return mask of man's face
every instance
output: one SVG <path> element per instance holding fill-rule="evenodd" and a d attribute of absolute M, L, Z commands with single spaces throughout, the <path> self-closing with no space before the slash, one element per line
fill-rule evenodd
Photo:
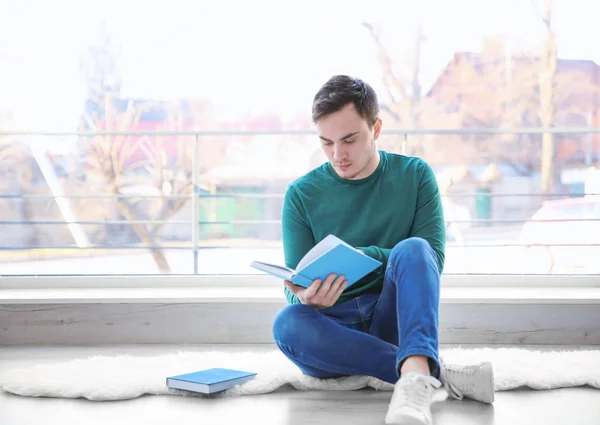
<path fill-rule="evenodd" d="M 322 148 L 337 174 L 343 179 L 362 179 L 373 173 L 378 166 L 376 141 L 381 130 L 382 121 L 378 118 L 373 128 L 369 128 L 367 121 L 360 116 L 353 103 L 349 103 L 341 110 L 325 116 L 316 122 L 317 131 L 322 144 Z"/>

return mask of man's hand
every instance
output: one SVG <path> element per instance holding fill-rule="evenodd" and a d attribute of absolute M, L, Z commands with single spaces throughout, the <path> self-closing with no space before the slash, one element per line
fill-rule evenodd
<path fill-rule="evenodd" d="M 285 285 L 292 293 L 298 297 L 302 304 L 310 305 L 320 309 L 330 307 L 334 305 L 347 285 L 344 275 L 341 275 L 336 278 L 336 274 L 330 274 L 322 283 L 318 278 L 307 288 L 293 284 L 293 283 L 286 280 Z"/>

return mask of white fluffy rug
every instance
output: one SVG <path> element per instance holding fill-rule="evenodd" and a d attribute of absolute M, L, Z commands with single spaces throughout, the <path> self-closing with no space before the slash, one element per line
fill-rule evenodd
<path fill-rule="evenodd" d="M 119 356 L 98 356 L 49 364 L 33 364 L 27 369 L 0 370 L 0 388 L 7 392 L 25 396 L 39 396 L 69 398 L 85 398 L 91 400 L 118 400 L 135 398 L 145 394 L 169 394 L 188 395 L 188 393 L 170 390 L 165 387 L 165 377 L 213 367 L 223 367 L 253 371 L 259 373 L 255 379 L 225 392 L 222 396 L 230 396 L 269 393 L 285 385 L 290 385 L 299 390 L 323 389 L 328 390 L 354 390 L 366 387 L 389 391 L 393 386 L 373 378 L 358 376 L 336 379 L 321 380 L 305 376 L 279 352 L 275 350 L 267 353 L 182 352 L 151 357 Z M 512 348 L 492 349 L 469 349 L 453 348 L 441 350 L 441 356 L 447 364 L 466 364 L 487 360 L 493 363 L 497 392 L 526 386 L 538 390 L 587 385 L 600 389 L 600 350 L 574 351 L 538 351 Z"/>

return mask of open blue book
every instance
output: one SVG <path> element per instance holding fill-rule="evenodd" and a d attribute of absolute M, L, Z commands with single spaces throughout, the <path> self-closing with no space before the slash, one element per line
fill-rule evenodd
<path fill-rule="evenodd" d="M 382 263 L 362 253 L 355 248 L 333 235 L 329 235 L 311 249 L 301 260 L 295 270 L 282 266 L 256 261 L 251 262 L 252 267 L 265 272 L 271 275 L 304 287 L 310 286 L 315 279 L 324 280 L 329 274 L 344 275 L 348 282 L 347 287 L 352 285 L 362 278 L 382 265 Z"/>
<path fill-rule="evenodd" d="M 256 373 L 220 368 L 213 368 L 175 376 L 167 377 L 166 382 L 167 387 L 174 389 L 197 392 L 207 394 L 211 394 L 224 391 L 234 386 L 239 385 L 255 378 Z"/>

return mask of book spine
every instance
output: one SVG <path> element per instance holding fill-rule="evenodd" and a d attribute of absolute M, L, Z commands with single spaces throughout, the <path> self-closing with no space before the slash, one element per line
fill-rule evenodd
<path fill-rule="evenodd" d="M 305 287 L 309 287 L 312 283 L 312 280 L 306 277 L 299 274 L 296 274 L 292 279 L 292 283 L 296 284 L 297 285 Z"/>

